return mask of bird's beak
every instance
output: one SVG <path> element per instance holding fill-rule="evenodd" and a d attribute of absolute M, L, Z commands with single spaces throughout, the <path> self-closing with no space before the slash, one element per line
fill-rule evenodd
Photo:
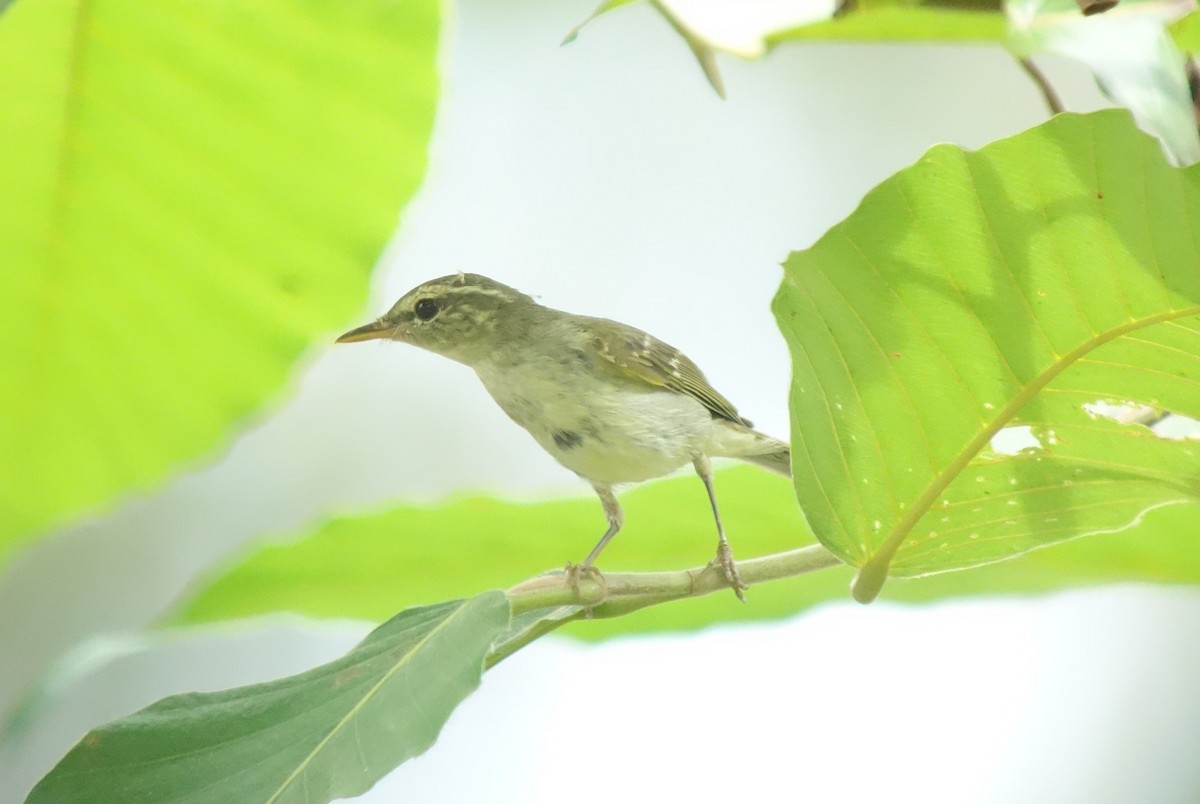
<path fill-rule="evenodd" d="M 378 319 L 372 322 L 349 331 L 337 338 L 336 343 L 347 343 L 393 337 L 397 334 L 397 326 L 386 322 L 382 319 Z"/>

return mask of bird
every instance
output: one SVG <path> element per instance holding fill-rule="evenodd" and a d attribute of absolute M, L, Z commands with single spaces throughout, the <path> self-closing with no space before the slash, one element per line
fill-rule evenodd
<path fill-rule="evenodd" d="M 594 562 L 625 523 L 614 487 L 667 475 L 691 463 L 706 489 L 718 535 L 717 552 L 709 566 L 718 566 L 741 601 L 747 588 L 737 569 L 719 512 L 709 459 L 716 457 L 736 458 L 785 476 L 791 476 L 790 445 L 755 430 L 728 400 L 713 388 L 696 364 L 676 348 L 635 327 L 612 320 L 569 313 L 539 304 L 533 297 L 480 274 L 461 272 L 426 281 L 406 293 L 383 315 L 336 338 L 339 344 L 384 339 L 410 344 L 471 367 L 498 406 L 560 464 L 590 483 L 601 501 L 608 529 L 580 564 L 567 566 L 569 571 L 598 573 Z"/>

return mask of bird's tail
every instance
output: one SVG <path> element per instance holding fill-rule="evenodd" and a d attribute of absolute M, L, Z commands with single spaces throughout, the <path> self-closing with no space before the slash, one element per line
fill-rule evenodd
<path fill-rule="evenodd" d="M 786 477 L 791 477 L 791 461 L 790 448 L 781 442 L 777 442 L 780 447 L 774 451 L 761 454 L 741 456 L 741 459 L 767 470 Z"/>
<path fill-rule="evenodd" d="M 789 444 L 739 424 L 729 424 L 719 433 L 710 455 L 737 458 L 786 477 L 791 477 L 791 460 Z"/>

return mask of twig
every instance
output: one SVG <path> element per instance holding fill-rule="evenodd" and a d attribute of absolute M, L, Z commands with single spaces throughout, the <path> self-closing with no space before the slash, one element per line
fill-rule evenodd
<path fill-rule="evenodd" d="M 682 599 L 704 596 L 728 588 L 729 583 L 720 567 L 710 565 L 687 570 L 647 573 L 616 573 L 599 576 L 583 574 L 574 582 L 563 571 L 538 576 L 518 584 L 507 591 L 514 617 L 541 609 L 553 610 L 549 615 L 496 648 L 486 659 L 485 666 L 491 667 L 530 642 L 568 622 L 585 617 L 602 618 L 621 616 L 645 607 Z M 822 545 L 810 545 L 803 548 L 737 562 L 738 570 L 744 582 L 750 585 L 796 576 L 839 565 L 843 563 Z"/>
<path fill-rule="evenodd" d="M 1052 115 L 1064 112 L 1065 108 L 1060 98 L 1046 77 L 1030 58 L 1018 58 L 1018 62 L 1039 88 Z"/>

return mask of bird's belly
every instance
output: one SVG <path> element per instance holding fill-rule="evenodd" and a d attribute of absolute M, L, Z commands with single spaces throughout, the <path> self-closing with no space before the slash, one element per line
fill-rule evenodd
<path fill-rule="evenodd" d="M 688 463 L 702 452 L 712 428 L 712 417 L 703 406 L 691 399 L 672 392 L 617 392 L 593 403 L 584 418 L 576 422 L 573 429 L 556 427 L 544 433 L 531 432 L 541 445 L 566 467 L 589 480 L 607 484 L 637 482 L 665 475 Z M 563 429 L 579 438 L 563 435 Z"/>
<path fill-rule="evenodd" d="M 692 460 L 694 453 L 678 442 L 636 434 L 637 438 L 611 428 L 591 433 L 578 446 L 561 448 L 551 439 L 550 444 L 536 435 L 537 440 L 564 466 L 589 480 L 604 484 L 613 484 L 637 482 L 669 474 Z"/>
<path fill-rule="evenodd" d="M 489 376 L 481 370 L 479 375 L 495 400 L 513 420 L 526 429 L 559 463 L 590 481 L 606 484 L 637 482 L 671 473 L 704 452 L 714 427 L 710 412 L 694 399 L 674 392 L 611 387 L 579 389 L 523 378 Z"/>

